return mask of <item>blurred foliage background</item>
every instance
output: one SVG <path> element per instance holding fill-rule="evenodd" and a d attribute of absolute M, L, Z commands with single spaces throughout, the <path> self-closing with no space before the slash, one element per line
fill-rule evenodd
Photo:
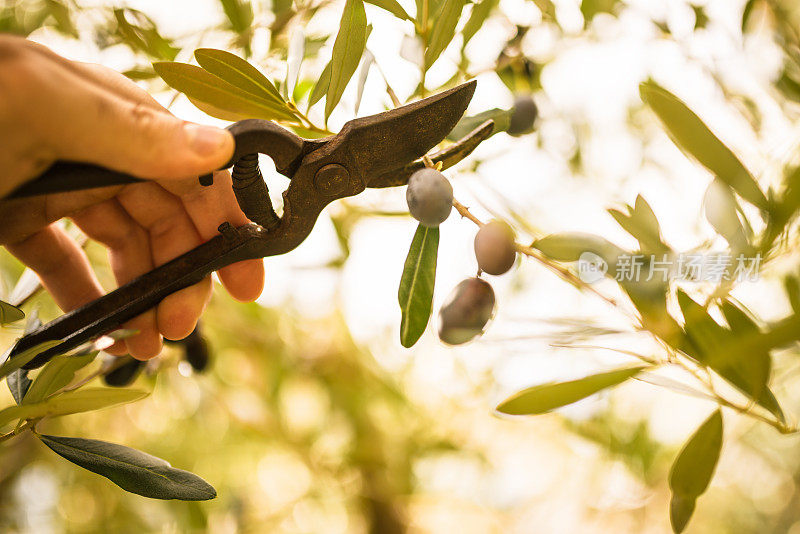
<path fill-rule="evenodd" d="M 491 415 L 495 402 L 526 385 L 582 375 L 599 364 L 618 364 L 621 357 L 593 347 L 600 333 L 623 327 L 627 318 L 528 262 L 498 288 L 502 306 L 489 337 L 456 352 L 428 340 L 409 353 L 398 350 L 395 330 L 380 323 L 385 315 L 397 322 L 394 295 L 401 262 L 389 251 L 397 276 L 364 275 L 365 255 L 384 251 L 374 241 L 393 242 L 385 233 L 363 238 L 366 228 L 410 228 L 392 216 L 405 209 L 391 192 L 333 206 L 311 246 L 327 241 L 326 254 L 306 253 L 304 267 L 268 263 L 267 294 L 258 304 L 234 303 L 218 290 L 203 320 L 214 363 L 208 373 L 194 374 L 175 346 L 150 363 L 139 381 L 155 389 L 151 397 L 131 405 L 44 422 L 45 432 L 98 438 L 139 448 L 201 475 L 218 489 L 216 500 L 197 503 L 155 501 L 125 493 L 106 480 L 63 461 L 28 436 L 6 442 L 0 450 L 0 529 L 7 532 L 566 532 L 669 532 L 667 471 L 683 441 L 715 406 L 707 401 L 637 381 L 547 417 L 511 419 Z M 471 114 L 507 109 L 515 94 L 533 92 L 542 115 L 536 134 L 519 139 L 497 135 L 461 166 L 457 195 L 484 217 L 498 213 L 532 238 L 563 229 L 592 231 L 627 244 L 632 239 L 603 218 L 607 205 L 630 202 L 642 189 L 659 217 L 664 234 L 675 248 L 712 247 L 721 240 L 700 216 L 703 192 L 711 179 L 682 157 L 638 100 L 637 84 L 651 76 L 683 97 L 756 173 L 760 182 L 779 191 L 795 165 L 800 94 L 800 7 L 792 0 L 705 1 L 533 0 L 485 0 L 468 5 L 469 10 L 487 9 L 488 17 L 466 47 L 458 36 L 420 85 L 418 29 L 367 5 L 375 30 L 367 42 L 384 74 L 367 82 L 363 108 L 377 111 L 390 105 L 383 77 L 404 100 L 476 75 L 480 88 Z M 157 79 L 151 61 L 188 61 L 194 47 L 215 46 L 243 55 L 279 82 L 284 74 L 291 28 L 305 26 L 305 61 L 294 95 L 306 99 L 327 61 L 343 3 L 323 1 L 126 2 L 22 1 L 0 3 L 0 30 L 36 39 L 67 55 L 109 63 L 141 83 L 177 112 L 190 116 L 188 102 Z M 690 533 L 800 533 L 800 468 L 797 439 L 745 417 L 727 417 L 723 454 L 710 490 L 701 499 Z M 795 231 L 780 235 L 762 281 L 735 294 L 765 324 L 792 312 L 783 281 L 798 272 Z M 800 407 L 795 347 L 774 352 L 772 388 L 792 422 Z M 468 222 L 447 221 L 465 228 L 465 237 L 453 231 L 441 257 L 440 283 L 464 276 L 473 231 Z M 8 296 L 23 268 L 3 255 L 2 276 Z M 106 287 L 113 287 L 101 247 L 86 246 Z M 45 294 L 25 305 L 46 320 L 59 314 Z M 334 127 L 355 114 L 348 92 L 330 120 Z M 634 336 L 619 338 L 617 345 L 646 352 L 653 347 Z M 497 179 L 534 167 L 542 182 Z M 194 21 L 184 33 L 164 28 L 181 17 Z M 307 293 L 301 291 L 311 271 L 324 273 Z M 22 332 L 8 327 L 3 333 L 7 346 Z M 648 46 L 644 57 L 630 55 L 643 42 Z M 704 297 L 718 289 L 699 288 Z"/>

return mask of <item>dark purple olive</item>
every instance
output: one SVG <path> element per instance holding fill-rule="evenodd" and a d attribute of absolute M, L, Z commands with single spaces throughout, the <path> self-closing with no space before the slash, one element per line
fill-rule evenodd
<path fill-rule="evenodd" d="M 429 227 L 436 227 L 446 220 L 451 212 L 453 200 L 453 188 L 445 176 L 437 170 L 430 168 L 424 168 L 413 173 L 409 180 L 406 195 L 407 203 L 411 215 L 423 225 Z"/>
<path fill-rule="evenodd" d="M 445 343 L 451 345 L 459 345 L 465 343 L 482 334 L 487 324 L 494 314 L 495 306 L 495 297 L 493 289 L 489 283 L 479 278 L 469 278 L 459 283 L 451 292 L 439 312 L 439 338 Z"/>
<path fill-rule="evenodd" d="M 123 356 L 124 362 L 103 376 L 103 380 L 106 385 L 116 387 L 125 387 L 132 383 L 140 374 L 146 365 L 146 361 L 137 360 L 129 356 Z"/>
<path fill-rule="evenodd" d="M 531 131 L 538 116 L 538 109 L 533 99 L 530 95 L 516 97 L 512 110 L 507 131 L 508 135 L 517 136 Z"/>
<path fill-rule="evenodd" d="M 194 371 L 200 373 L 207 369 L 210 362 L 210 353 L 208 344 L 200 330 L 200 324 L 184 339 L 180 341 L 184 349 L 184 358 L 192 367 Z"/>
<path fill-rule="evenodd" d="M 474 249 L 478 265 L 481 270 L 492 275 L 500 275 L 509 271 L 516 261 L 515 237 L 514 230 L 506 223 L 499 220 L 493 220 L 480 228 L 476 235 L 474 242 Z"/>

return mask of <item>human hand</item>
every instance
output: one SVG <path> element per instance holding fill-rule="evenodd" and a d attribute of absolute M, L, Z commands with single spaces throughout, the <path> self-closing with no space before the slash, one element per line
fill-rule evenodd
<path fill-rule="evenodd" d="M 94 163 L 151 181 L 127 185 L 0 201 L 0 244 L 36 272 L 61 309 L 69 311 L 99 297 L 104 293 L 82 248 L 55 222 L 67 216 L 89 237 L 106 246 L 117 283 L 123 284 L 193 248 L 216 235 L 219 224 L 226 221 L 237 227 L 248 222 L 235 200 L 228 172 L 215 172 L 213 186 L 201 187 L 196 177 L 225 165 L 234 151 L 233 137 L 226 130 L 189 123 L 175 118 L 143 90 L 118 73 L 101 66 L 68 61 L 44 47 L 20 38 L 0 35 L 0 171 L 0 198 L 37 176 L 58 159 Z M 139 330 L 139 334 L 115 344 L 108 352 L 147 359 L 161 352 L 162 338 L 181 339 L 191 332 L 211 296 L 211 279 L 206 280 L 168 296 L 155 308 L 126 323 L 125 328 Z M 262 290 L 264 275 L 262 260 L 247 260 L 219 270 L 219 279 L 234 298 L 244 301 L 255 300 Z"/>

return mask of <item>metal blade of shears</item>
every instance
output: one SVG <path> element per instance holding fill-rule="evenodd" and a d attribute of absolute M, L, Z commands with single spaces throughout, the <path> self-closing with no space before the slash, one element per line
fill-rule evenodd
<path fill-rule="evenodd" d="M 392 170 L 400 168 L 422 156 L 444 139 L 462 117 L 474 93 L 476 84 L 474 80 L 454 88 L 398 108 L 375 115 L 355 119 L 346 123 L 337 137 L 347 144 L 350 151 L 354 156 L 361 172 L 367 179 L 368 188 L 372 179 Z"/>

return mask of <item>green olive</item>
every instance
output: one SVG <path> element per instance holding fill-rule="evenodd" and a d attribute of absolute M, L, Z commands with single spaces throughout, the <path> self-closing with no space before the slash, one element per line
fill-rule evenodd
<path fill-rule="evenodd" d="M 516 261 L 515 236 L 513 229 L 505 222 L 498 220 L 493 220 L 480 228 L 476 235 L 474 242 L 474 249 L 479 268 L 486 273 L 493 275 L 500 275 L 509 271 Z"/>
<path fill-rule="evenodd" d="M 446 220 L 451 212 L 453 200 L 453 190 L 451 185 L 443 174 L 433 168 L 425 168 L 417 171 L 410 177 L 406 193 L 407 204 L 411 215 L 423 225 L 429 227 L 436 227 Z"/>

